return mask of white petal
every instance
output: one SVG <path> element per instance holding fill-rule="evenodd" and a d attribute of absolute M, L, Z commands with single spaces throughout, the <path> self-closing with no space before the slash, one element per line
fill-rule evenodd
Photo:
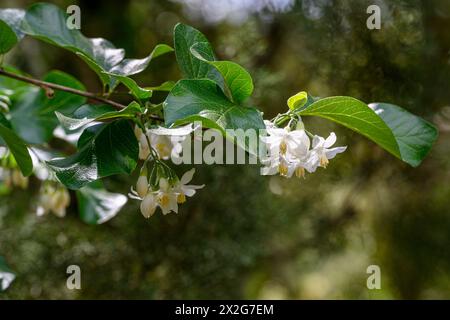
<path fill-rule="evenodd" d="M 343 147 L 338 147 L 330 149 L 327 149 L 325 152 L 325 156 L 326 154 L 327 159 L 332 159 L 338 154 L 343 152 L 348 148 L 345 146 Z"/>
<path fill-rule="evenodd" d="M 312 143 L 312 148 L 315 148 L 322 147 L 325 140 L 323 139 L 325 138 L 315 135 L 314 135 Z"/>
<path fill-rule="evenodd" d="M 337 140 L 336 136 L 334 132 L 331 132 L 329 136 L 325 141 L 324 146 L 326 148 L 328 148 L 335 144 L 336 140 Z"/>
<path fill-rule="evenodd" d="M 195 172 L 195 168 L 192 168 L 192 169 L 184 173 L 180 180 L 181 184 L 185 185 L 191 181 Z"/>
<path fill-rule="evenodd" d="M 168 182 L 167 179 L 163 178 L 161 178 L 159 182 L 160 189 L 165 192 L 166 192 L 170 189 L 168 188 L 170 187 Z"/>

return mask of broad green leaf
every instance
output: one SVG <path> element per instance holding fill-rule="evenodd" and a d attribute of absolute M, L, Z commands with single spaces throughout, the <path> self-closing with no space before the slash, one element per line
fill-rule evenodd
<path fill-rule="evenodd" d="M 302 91 L 289 98 L 287 102 L 288 107 L 292 110 L 294 110 L 303 107 L 308 101 L 308 94 L 304 91 Z"/>
<path fill-rule="evenodd" d="M 53 131 L 59 123 L 53 111 L 57 110 L 64 113 L 70 113 L 86 102 L 86 98 L 66 92 L 55 90 L 53 98 L 48 98 L 44 90 L 34 87 L 28 86 L 26 90 L 21 89 L 10 97 L 12 102 L 11 111 L 11 122 L 14 129 L 26 142 L 33 144 L 40 144 L 49 141 L 52 137 Z M 55 83 L 80 90 L 84 90 L 84 86 L 76 79 L 69 75 L 59 71 L 52 71 L 44 77 L 44 81 Z"/>
<path fill-rule="evenodd" d="M 138 143 L 132 128 L 127 120 L 120 120 L 105 124 L 100 124 L 89 127 L 84 131 L 79 140 L 78 144 L 79 152 L 66 158 L 54 159 L 48 162 L 49 167 L 54 170 L 59 180 L 70 189 L 78 189 L 84 186 L 88 183 L 99 179 L 108 176 L 121 173 L 130 174 L 136 166 L 138 157 Z"/>
<path fill-rule="evenodd" d="M 393 133 L 383 120 L 370 108 L 364 103 L 356 99 L 349 97 L 339 97 L 333 97 L 325 98 L 317 101 L 305 108 L 300 110 L 299 114 L 303 116 L 317 116 L 328 119 L 341 124 L 367 137 L 398 158 L 402 159 L 398 145 Z"/>
<path fill-rule="evenodd" d="M 115 75 L 115 78 L 129 89 L 131 94 L 137 99 L 140 100 L 144 100 L 149 99 L 152 95 L 153 91 L 145 88 L 141 88 L 132 78 L 125 76 L 123 76 Z"/>
<path fill-rule="evenodd" d="M 18 40 L 18 39 L 15 33 L 4 21 L 0 20 L 0 54 L 4 54 L 10 50 L 17 44 Z"/>
<path fill-rule="evenodd" d="M 181 23 L 178 23 L 174 29 L 174 47 L 177 61 L 184 77 L 190 79 L 195 79 L 208 78 L 218 83 L 223 89 L 223 79 L 219 72 L 213 66 L 206 62 L 198 59 L 194 56 L 190 50 L 193 45 L 197 43 L 204 43 L 203 48 L 203 56 L 207 58 L 207 60 L 215 60 L 215 56 L 213 50 L 206 37 L 199 31 L 194 28 Z"/>
<path fill-rule="evenodd" d="M 140 59 L 125 59 L 115 66 L 109 70 L 106 70 L 110 73 L 114 75 L 130 76 L 141 72 L 146 69 L 148 65 L 153 59 L 170 52 L 174 51 L 173 48 L 165 44 L 158 44 L 153 50 L 146 58 Z"/>
<path fill-rule="evenodd" d="M 15 33 L 18 40 L 22 39 L 24 35 L 22 31 L 21 30 L 21 25 L 25 15 L 25 10 L 21 9 L 0 9 L 0 20 L 5 21 L 14 32 Z"/>
<path fill-rule="evenodd" d="M 173 81 L 167 81 L 158 86 L 152 87 L 146 87 L 143 89 L 154 91 L 170 91 L 174 87 L 176 83 Z"/>
<path fill-rule="evenodd" d="M 100 181 L 96 181 L 76 191 L 80 216 L 85 223 L 95 225 L 104 223 L 112 218 L 120 211 L 127 201 L 127 197 L 121 194 L 108 192 L 104 189 L 102 184 Z"/>
<path fill-rule="evenodd" d="M 0 257 L 0 292 L 5 291 L 11 284 L 15 279 L 16 277 L 13 271 L 10 269 L 5 260 L 1 255 Z"/>
<path fill-rule="evenodd" d="M 201 79 L 197 80 L 180 80 L 170 92 L 164 104 L 164 114 L 166 127 L 175 124 L 182 124 L 199 120 L 206 127 L 217 129 L 224 133 L 226 129 L 243 129 L 241 130 L 254 129 L 256 130 L 265 128 L 261 114 L 257 109 L 238 105 L 228 100 L 221 89 L 215 82 L 207 79 Z M 255 150 L 248 150 L 247 146 L 240 145 L 250 152 L 255 154 Z"/>
<path fill-rule="evenodd" d="M 433 144 L 436 140 L 438 136 L 438 132 L 435 126 L 421 118 L 412 114 L 405 110 L 395 105 L 384 103 L 373 103 L 368 105 L 383 120 L 392 131 L 397 142 L 402 160 L 408 163 L 412 166 L 417 167 L 430 151 Z"/>
<path fill-rule="evenodd" d="M 26 12 L 24 20 L 22 24 L 22 31 L 31 36 L 69 50 L 75 53 L 81 58 L 97 73 L 104 85 L 109 85 L 112 89 L 116 83 L 114 77 L 105 73 L 116 73 L 123 76 L 127 76 L 138 73 L 144 70 L 152 59 L 165 53 L 172 51 L 172 47 L 165 45 L 157 45 L 149 56 L 143 59 L 124 59 L 126 52 L 122 49 L 115 48 L 113 44 L 106 40 L 101 38 L 87 38 L 77 29 L 68 29 L 66 24 L 67 18 L 67 14 L 55 5 L 46 3 L 38 3 L 29 7 Z"/>
<path fill-rule="evenodd" d="M 55 112 L 57 117 L 62 126 L 69 130 L 75 130 L 80 128 L 94 121 L 101 121 L 118 118 L 129 119 L 136 117 L 136 115 L 142 111 L 138 103 L 132 101 L 125 109 L 118 111 L 112 107 L 108 105 L 89 105 L 91 104 L 84 105 L 79 108 L 73 113 L 70 115 L 65 115 L 59 112 Z"/>
<path fill-rule="evenodd" d="M 210 46 L 209 43 L 202 42 L 194 44 L 191 48 L 191 53 L 198 59 L 211 65 L 219 71 L 225 81 L 226 87 L 227 89 L 225 93 L 236 103 L 240 103 L 251 96 L 254 88 L 252 79 L 250 75 L 246 70 L 236 63 L 228 61 L 213 61 L 214 57 L 209 54 L 209 50 Z"/>
<path fill-rule="evenodd" d="M 92 122 L 97 118 L 107 113 L 116 112 L 116 111 L 112 106 L 106 105 L 95 105 L 85 104 L 76 110 L 71 114 L 64 114 L 60 112 L 56 111 L 55 114 L 58 119 L 60 124 L 67 130 L 76 130 Z"/>
<path fill-rule="evenodd" d="M 33 165 L 32 160 L 29 154 L 27 147 L 20 137 L 9 127 L 5 123 L 6 119 L 2 116 L 0 123 L 0 136 L 6 144 L 8 148 L 13 155 L 21 171 L 24 176 L 30 176 L 33 170 Z"/>

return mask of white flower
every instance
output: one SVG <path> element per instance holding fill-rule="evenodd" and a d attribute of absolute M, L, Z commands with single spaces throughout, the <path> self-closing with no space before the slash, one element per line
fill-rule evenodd
<path fill-rule="evenodd" d="M 180 204 L 185 202 L 186 200 L 186 196 L 191 197 L 195 195 L 196 191 L 197 190 L 202 188 L 206 185 L 188 185 L 188 184 L 192 179 L 195 172 L 195 168 L 192 168 L 192 169 L 184 173 L 180 180 L 176 182 L 173 188 L 174 192 L 178 193 L 177 194 L 177 202 Z"/>
<path fill-rule="evenodd" d="M 313 149 L 311 150 L 313 161 L 313 165 L 314 170 L 319 166 L 326 168 L 329 162 L 329 159 L 333 159 L 337 154 L 345 151 L 347 147 L 341 147 L 329 148 L 333 146 L 337 139 L 335 134 L 333 131 L 326 140 L 322 137 L 316 135 L 313 139 L 312 146 Z"/>
<path fill-rule="evenodd" d="M 39 199 L 36 213 L 39 217 L 50 212 L 61 218 L 66 215 L 66 209 L 70 203 L 70 197 L 69 193 L 67 189 L 61 186 L 57 186 L 45 185 Z"/>
<path fill-rule="evenodd" d="M 199 128 L 199 125 L 189 124 L 184 126 L 176 128 L 169 128 L 159 127 L 152 129 L 148 129 L 145 134 L 137 127 L 135 127 L 135 132 L 136 136 L 139 141 L 139 158 L 143 160 L 147 159 L 151 153 L 150 146 L 155 150 L 160 159 L 168 160 L 171 156 L 177 158 L 182 151 L 182 142 L 194 131 Z"/>
<path fill-rule="evenodd" d="M 297 147 L 297 145 L 303 143 L 303 134 L 305 134 L 309 144 L 309 140 L 303 130 L 297 130 L 291 131 L 289 127 L 281 128 L 272 127 L 270 125 L 265 128 L 269 136 L 261 137 L 262 142 L 266 144 L 268 150 L 271 154 L 275 153 L 279 153 L 283 155 Z"/>
<path fill-rule="evenodd" d="M 260 139 L 266 146 L 269 156 L 261 160 L 264 166 L 261 170 L 261 175 L 273 175 L 278 173 L 283 176 L 291 178 L 294 173 L 298 176 L 304 177 L 304 172 L 305 168 L 309 168 L 310 154 L 309 150 L 310 146 L 310 140 L 304 129 L 295 130 L 291 131 L 289 127 L 281 128 L 277 128 L 269 121 L 265 121 L 267 133 L 270 135 Z"/>
<path fill-rule="evenodd" d="M 159 182 L 159 186 L 160 188 L 158 192 L 157 193 L 157 198 L 158 204 L 161 209 L 163 214 L 165 215 L 173 211 L 173 212 L 178 213 L 177 193 L 174 192 L 169 183 L 167 179 L 163 178 L 161 178 Z"/>
<path fill-rule="evenodd" d="M 149 218 L 153 215 L 156 210 L 157 206 L 157 200 L 156 196 L 152 193 L 148 193 L 142 200 L 140 207 L 140 209 L 142 214 L 145 218 Z"/>

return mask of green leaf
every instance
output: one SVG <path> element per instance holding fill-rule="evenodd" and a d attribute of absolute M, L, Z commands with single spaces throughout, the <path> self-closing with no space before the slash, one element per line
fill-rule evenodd
<path fill-rule="evenodd" d="M 417 166 L 427 154 L 436 138 L 437 134 L 436 129 L 430 124 L 398 107 L 393 107 L 392 105 L 380 104 L 374 105 L 373 110 L 366 104 L 356 99 L 349 97 L 332 97 L 319 100 L 300 110 L 297 114 L 308 116 L 319 116 L 339 123 L 367 137 L 398 158 L 413 166 Z"/>
<path fill-rule="evenodd" d="M 24 35 L 22 31 L 21 30 L 21 25 L 25 15 L 25 10 L 21 9 L 0 9 L 0 20 L 5 21 L 14 32 L 15 33 L 18 40 L 22 39 Z"/>
<path fill-rule="evenodd" d="M 140 100 L 144 100 L 149 99 L 152 95 L 153 91 L 145 88 L 141 88 L 132 78 L 125 76 L 123 76 L 115 75 L 115 79 L 116 78 L 129 89 L 131 94 L 137 99 Z"/>
<path fill-rule="evenodd" d="M 127 119 L 131 119 L 136 117 L 136 115 L 142 111 L 138 103 L 132 102 L 124 109 L 119 111 L 115 110 L 112 106 L 106 105 L 89 105 L 91 104 L 84 105 L 79 108 L 73 113 L 69 115 L 64 114 L 59 112 L 55 112 L 56 115 L 59 121 L 62 126 L 69 130 L 75 130 L 80 128 L 94 121 L 101 121 L 119 118 Z"/>
<path fill-rule="evenodd" d="M 173 81 L 167 81 L 158 86 L 152 87 L 146 87 L 145 89 L 153 91 L 170 91 L 174 87 L 176 83 Z"/>
<path fill-rule="evenodd" d="M 14 272 L 10 269 L 5 260 L 1 255 L 0 258 L 0 292 L 5 291 L 11 284 L 15 279 L 16 276 L 15 276 Z"/>
<path fill-rule="evenodd" d="M 0 20 L 0 54 L 4 54 L 10 50 L 17 44 L 18 40 L 18 39 L 15 33 L 4 21 Z"/>
<path fill-rule="evenodd" d="M 196 121 L 201 121 L 204 126 L 220 130 L 224 135 L 226 129 L 243 129 L 241 130 L 253 129 L 257 130 L 266 128 L 260 113 L 257 109 L 238 105 L 228 100 L 221 89 L 215 82 L 205 79 L 197 80 L 180 80 L 170 92 L 164 104 L 164 114 L 166 126 L 181 124 Z M 255 155 L 255 150 L 249 150 L 248 146 L 244 145 L 238 141 L 239 145 Z M 229 139 L 233 136 L 226 135 Z"/>
<path fill-rule="evenodd" d="M 9 127 L 5 123 L 7 121 L 2 114 L 2 118 L 0 122 L 0 137 L 3 139 L 11 153 L 12 153 L 21 171 L 24 176 L 30 176 L 33 170 L 33 165 L 32 160 L 29 154 L 27 147 L 20 137 Z"/>
<path fill-rule="evenodd" d="M 98 181 L 90 184 L 76 191 L 80 216 L 85 223 L 95 225 L 104 223 L 112 218 L 120 211 L 127 201 L 127 197 L 121 194 L 108 192 L 103 187 L 102 183 Z"/>
<path fill-rule="evenodd" d="M 88 183 L 99 179 L 108 176 L 121 173 L 130 174 L 136 166 L 138 157 L 138 143 L 132 128 L 127 120 L 120 120 L 105 124 L 101 124 L 92 126 L 87 128 L 80 137 L 78 144 L 79 152 L 66 158 L 54 159 L 48 162 L 49 167 L 54 170 L 59 180 L 66 186 L 71 189 L 78 189 L 84 186 Z"/>
<path fill-rule="evenodd" d="M 438 136 L 438 131 L 435 126 L 421 118 L 412 114 L 405 110 L 395 105 L 384 103 L 373 103 L 368 105 L 383 120 L 392 131 L 397 142 L 402 160 L 408 163 L 412 166 L 417 167 L 427 155 L 430 151 L 433 144 L 436 140 Z"/>
<path fill-rule="evenodd" d="M 107 40 L 100 38 L 87 38 L 77 29 L 68 29 L 66 24 L 67 18 L 67 14 L 55 5 L 46 3 L 38 3 L 29 7 L 26 13 L 22 26 L 22 31 L 31 36 L 66 49 L 75 53 L 82 59 L 97 73 L 104 85 L 109 85 L 112 89 L 116 83 L 114 77 L 106 73 L 115 73 L 123 76 L 127 76 L 138 73 L 144 70 L 152 59 L 163 54 L 173 50 L 170 46 L 164 45 L 157 45 L 149 56 L 143 59 L 124 59 L 125 55 L 125 50 L 117 48 Z"/>
<path fill-rule="evenodd" d="M 249 73 L 239 65 L 233 62 L 227 61 L 214 61 L 214 56 L 211 56 L 209 51 L 210 47 L 209 43 L 202 42 L 194 44 L 191 48 L 191 53 L 198 59 L 211 65 L 219 71 L 225 81 L 229 94 L 235 103 L 240 103 L 251 96 L 254 88 L 252 79 Z"/>
<path fill-rule="evenodd" d="M 289 98 L 287 102 L 288 106 L 291 110 L 294 110 L 303 107 L 308 101 L 308 94 L 304 91 L 302 91 Z"/>
<path fill-rule="evenodd" d="M 223 78 L 214 66 L 193 56 L 192 52 L 190 50 L 193 45 L 197 43 L 204 43 L 202 52 L 203 56 L 207 58 L 207 60 L 215 60 L 215 56 L 213 50 L 206 37 L 199 31 L 192 27 L 179 23 L 174 27 L 174 45 L 177 62 L 185 78 L 194 79 L 208 78 L 216 82 L 223 88 Z"/>
<path fill-rule="evenodd" d="M 303 116 L 319 116 L 341 124 L 367 137 L 394 155 L 400 158 L 399 148 L 391 130 L 377 114 L 364 103 L 354 98 L 338 96 L 321 99 L 305 108 L 298 113 Z"/>
<path fill-rule="evenodd" d="M 14 129 L 26 142 L 33 144 L 40 144 L 48 141 L 52 138 L 54 129 L 59 124 L 54 112 L 56 110 L 65 113 L 70 113 L 86 102 L 86 98 L 62 91 L 55 91 L 53 98 L 48 98 L 44 90 L 34 87 L 26 87 L 26 90 L 21 89 L 11 96 L 12 105 L 11 108 L 11 122 Z M 52 71 L 44 77 L 44 81 L 58 84 L 80 90 L 85 90 L 84 86 L 77 80 L 69 75 L 59 71 Z"/>
<path fill-rule="evenodd" d="M 153 59 L 170 52 L 174 51 L 173 48 L 165 44 L 158 44 L 153 50 L 146 58 L 140 59 L 125 59 L 115 66 L 109 70 L 109 73 L 116 75 L 128 76 L 136 74 L 141 72 L 146 69 L 148 65 Z"/>

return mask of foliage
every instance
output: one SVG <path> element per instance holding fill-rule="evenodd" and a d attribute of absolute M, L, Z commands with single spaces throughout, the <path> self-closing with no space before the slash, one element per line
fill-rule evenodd
<path fill-rule="evenodd" d="M 114 196 L 100 186 L 93 188 L 91 183 L 115 174 L 131 174 L 139 163 L 139 147 L 132 125 L 148 127 L 156 126 L 175 127 L 201 120 L 204 127 L 216 129 L 226 136 L 226 129 L 264 129 L 263 114 L 250 103 L 255 84 L 249 73 L 241 66 L 233 62 L 217 60 L 211 45 L 203 34 L 188 25 L 178 24 L 174 30 L 174 49 L 177 61 L 184 78 L 169 86 L 167 96 L 162 106 L 150 102 L 153 92 L 162 89 L 139 84 L 130 77 L 145 70 L 152 59 L 172 51 L 171 46 L 159 45 L 144 59 L 126 59 L 124 50 L 115 48 L 108 40 L 98 38 L 89 39 L 76 30 L 68 30 L 65 26 L 66 17 L 63 11 L 51 4 L 34 4 L 26 11 L 9 9 L 0 12 L 0 28 L 4 28 L 7 38 L 0 40 L 0 53 L 5 53 L 24 35 L 38 39 L 73 52 L 85 62 L 98 76 L 104 88 L 104 95 L 113 95 L 121 82 L 129 91 L 129 103 L 121 110 L 116 110 L 112 105 L 95 104 L 81 96 L 57 90 L 52 95 L 46 86 L 39 88 L 20 82 L 8 83 L 6 78 L 0 77 L 0 85 L 10 102 L 8 111 L 1 115 L 0 134 L 24 175 L 28 177 L 32 172 L 31 158 L 26 148 L 39 149 L 54 139 L 53 132 L 60 124 L 68 132 L 82 130 L 76 149 L 69 152 L 55 150 L 58 155 L 45 163 L 60 182 L 70 189 L 75 189 L 82 221 L 93 224 L 105 222 L 105 217 L 113 217 L 125 203 L 119 195 Z M 418 166 L 426 156 L 437 137 L 437 130 L 433 125 L 399 107 L 387 103 L 367 104 L 351 97 L 335 97 L 315 99 L 302 92 L 288 99 L 289 111 L 277 119 L 277 125 L 281 126 L 290 120 L 300 116 L 317 116 L 336 122 L 365 136 L 398 158 L 413 166 Z M 42 79 L 47 82 L 85 91 L 84 85 L 71 76 L 59 71 L 52 71 Z M 24 74 L 5 65 L 4 70 L 23 75 Z M 157 120 L 148 115 L 154 115 L 163 120 Z"/>

